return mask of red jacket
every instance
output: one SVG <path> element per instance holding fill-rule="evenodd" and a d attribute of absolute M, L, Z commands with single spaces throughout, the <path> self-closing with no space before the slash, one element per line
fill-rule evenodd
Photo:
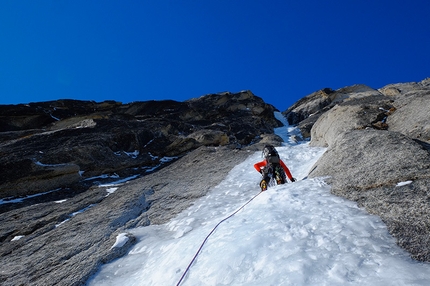
<path fill-rule="evenodd" d="M 290 171 L 283 161 L 281 160 L 280 159 L 280 164 L 288 178 L 291 180 L 293 179 L 292 175 Z M 259 162 L 255 164 L 254 163 L 254 168 L 259 172 L 261 172 L 261 169 L 265 167 L 267 165 L 267 161 L 266 160 L 262 160 L 264 161 Z"/>

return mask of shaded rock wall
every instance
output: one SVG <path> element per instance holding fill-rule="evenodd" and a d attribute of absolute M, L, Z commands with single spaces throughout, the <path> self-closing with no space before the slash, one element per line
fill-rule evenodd
<path fill-rule="evenodd" d="M 249 91 L 236 93 L 211 94 L 183 102 L 177 102 L 173 100 L 137 102 L 126 104 L 111 101 L 100 103 L 85 101 L 65 100 L 17 105 L 0 106 L 0 171 L 2 175 L 0 182 L 0 198 L 15 197 L 30 195 L 81 182 L 86 179 L 104 174 L 116 174 L 123 176 L 146 173 L 147 169 L 161 165 L 164 157 L 179 157 L 201 146 L 224 146 L 241 147 L 256 143 L 261 140 L 261 135 L 273 133 L 273 129 L 281 124 L 273 116 L 274 108 Z"/>

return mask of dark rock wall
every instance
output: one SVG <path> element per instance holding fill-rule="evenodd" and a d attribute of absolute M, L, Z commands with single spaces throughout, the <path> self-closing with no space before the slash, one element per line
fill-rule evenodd
<path fill-rule="evenodd" d="M 273 128 L 281 126 L 272 113 L 276 109 L 248 91 L 236 93 L 211 94 L 184 102 L 177 102 L 172 100 L 137 102 L 126 104 L 110 101 L 99 103 L 85 101 L 65 100 L 17 105 L 0 106 L 0 171 L 3 175 L 0 181 L 0 198 L 24 196 L 42 192 L 78 182 L 84 179 L 109 173 L 115 173 L 125 176 L 130 174 L 132 168 L 159 166 L 163 157 L 179 157 L 201 146 L 212 146 L 227 145 L 239 147 L 256 143 L 261 139 L 260 135 L 273 133 Z M 80 170 L 82 177 L 77 174 Z"/>

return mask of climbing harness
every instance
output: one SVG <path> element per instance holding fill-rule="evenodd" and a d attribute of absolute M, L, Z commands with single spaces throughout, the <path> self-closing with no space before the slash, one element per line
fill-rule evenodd
<path fill-rule="evenodd" d="M 220 224 L 230 218 L 237 213 L 242 209 L 254 199 L 263 192 L 261 191 L 253 197 L 243 205 L 237 210 L 230 215 L 219 222 L 211 231 L 206 237 L 202 243 L 191 261 L 182 275 L 176 286 L 179 286 L 182 281 L 200 252 L 206 242 L 211 235 Z"/>

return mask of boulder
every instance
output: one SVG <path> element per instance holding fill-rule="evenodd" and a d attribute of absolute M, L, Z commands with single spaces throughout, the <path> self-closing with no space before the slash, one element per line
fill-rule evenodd
<path fill-rule="evenodd" d="M 363 97 L 346 101 L 338 104 L 328 111 L 322 114 L 316 122 L 311 130 L 311 146 L 322 146 L 326 147 L 332 144 L 340 134 L 353 130 L 358 130 L 368 128 L 376 128 L 378 122 L 382 123 L 387 121 L 387 117 L 391 114 L 390 111 L 393 107 L 390 99 L 382 95 L 377 95 L 375 96 Z"/>
<path fill-rule="evenodd" d="M 414 92 L 410 92 L 402 96 L 397 96 L 399 97 L 395 102 L 396 111 L 386 119 L 390 130 L 402 133 L 412 138 L 429 143 L 430 143 L 430 123 L 429 119 L 430 113 L 430 87 L 428 91 Z"/>
<path fill-rule="evenodd" d="M 324 177 L 329 176 L 328 180 L 332 187 L 333 192 L 345 196 L 353 189 L 366 191 L 376 187 L 387 186 L 394 186 L 400 182 L 425 178 L 430 177 L 430 154 L 419 144 L 401 133 L 388 131 L 380 131 L 372 129 L 354 130 L 337 134 L 336 138 L 332 140 L 327 150 L 313 168 L 310 177 L 320 176 Z"/>

